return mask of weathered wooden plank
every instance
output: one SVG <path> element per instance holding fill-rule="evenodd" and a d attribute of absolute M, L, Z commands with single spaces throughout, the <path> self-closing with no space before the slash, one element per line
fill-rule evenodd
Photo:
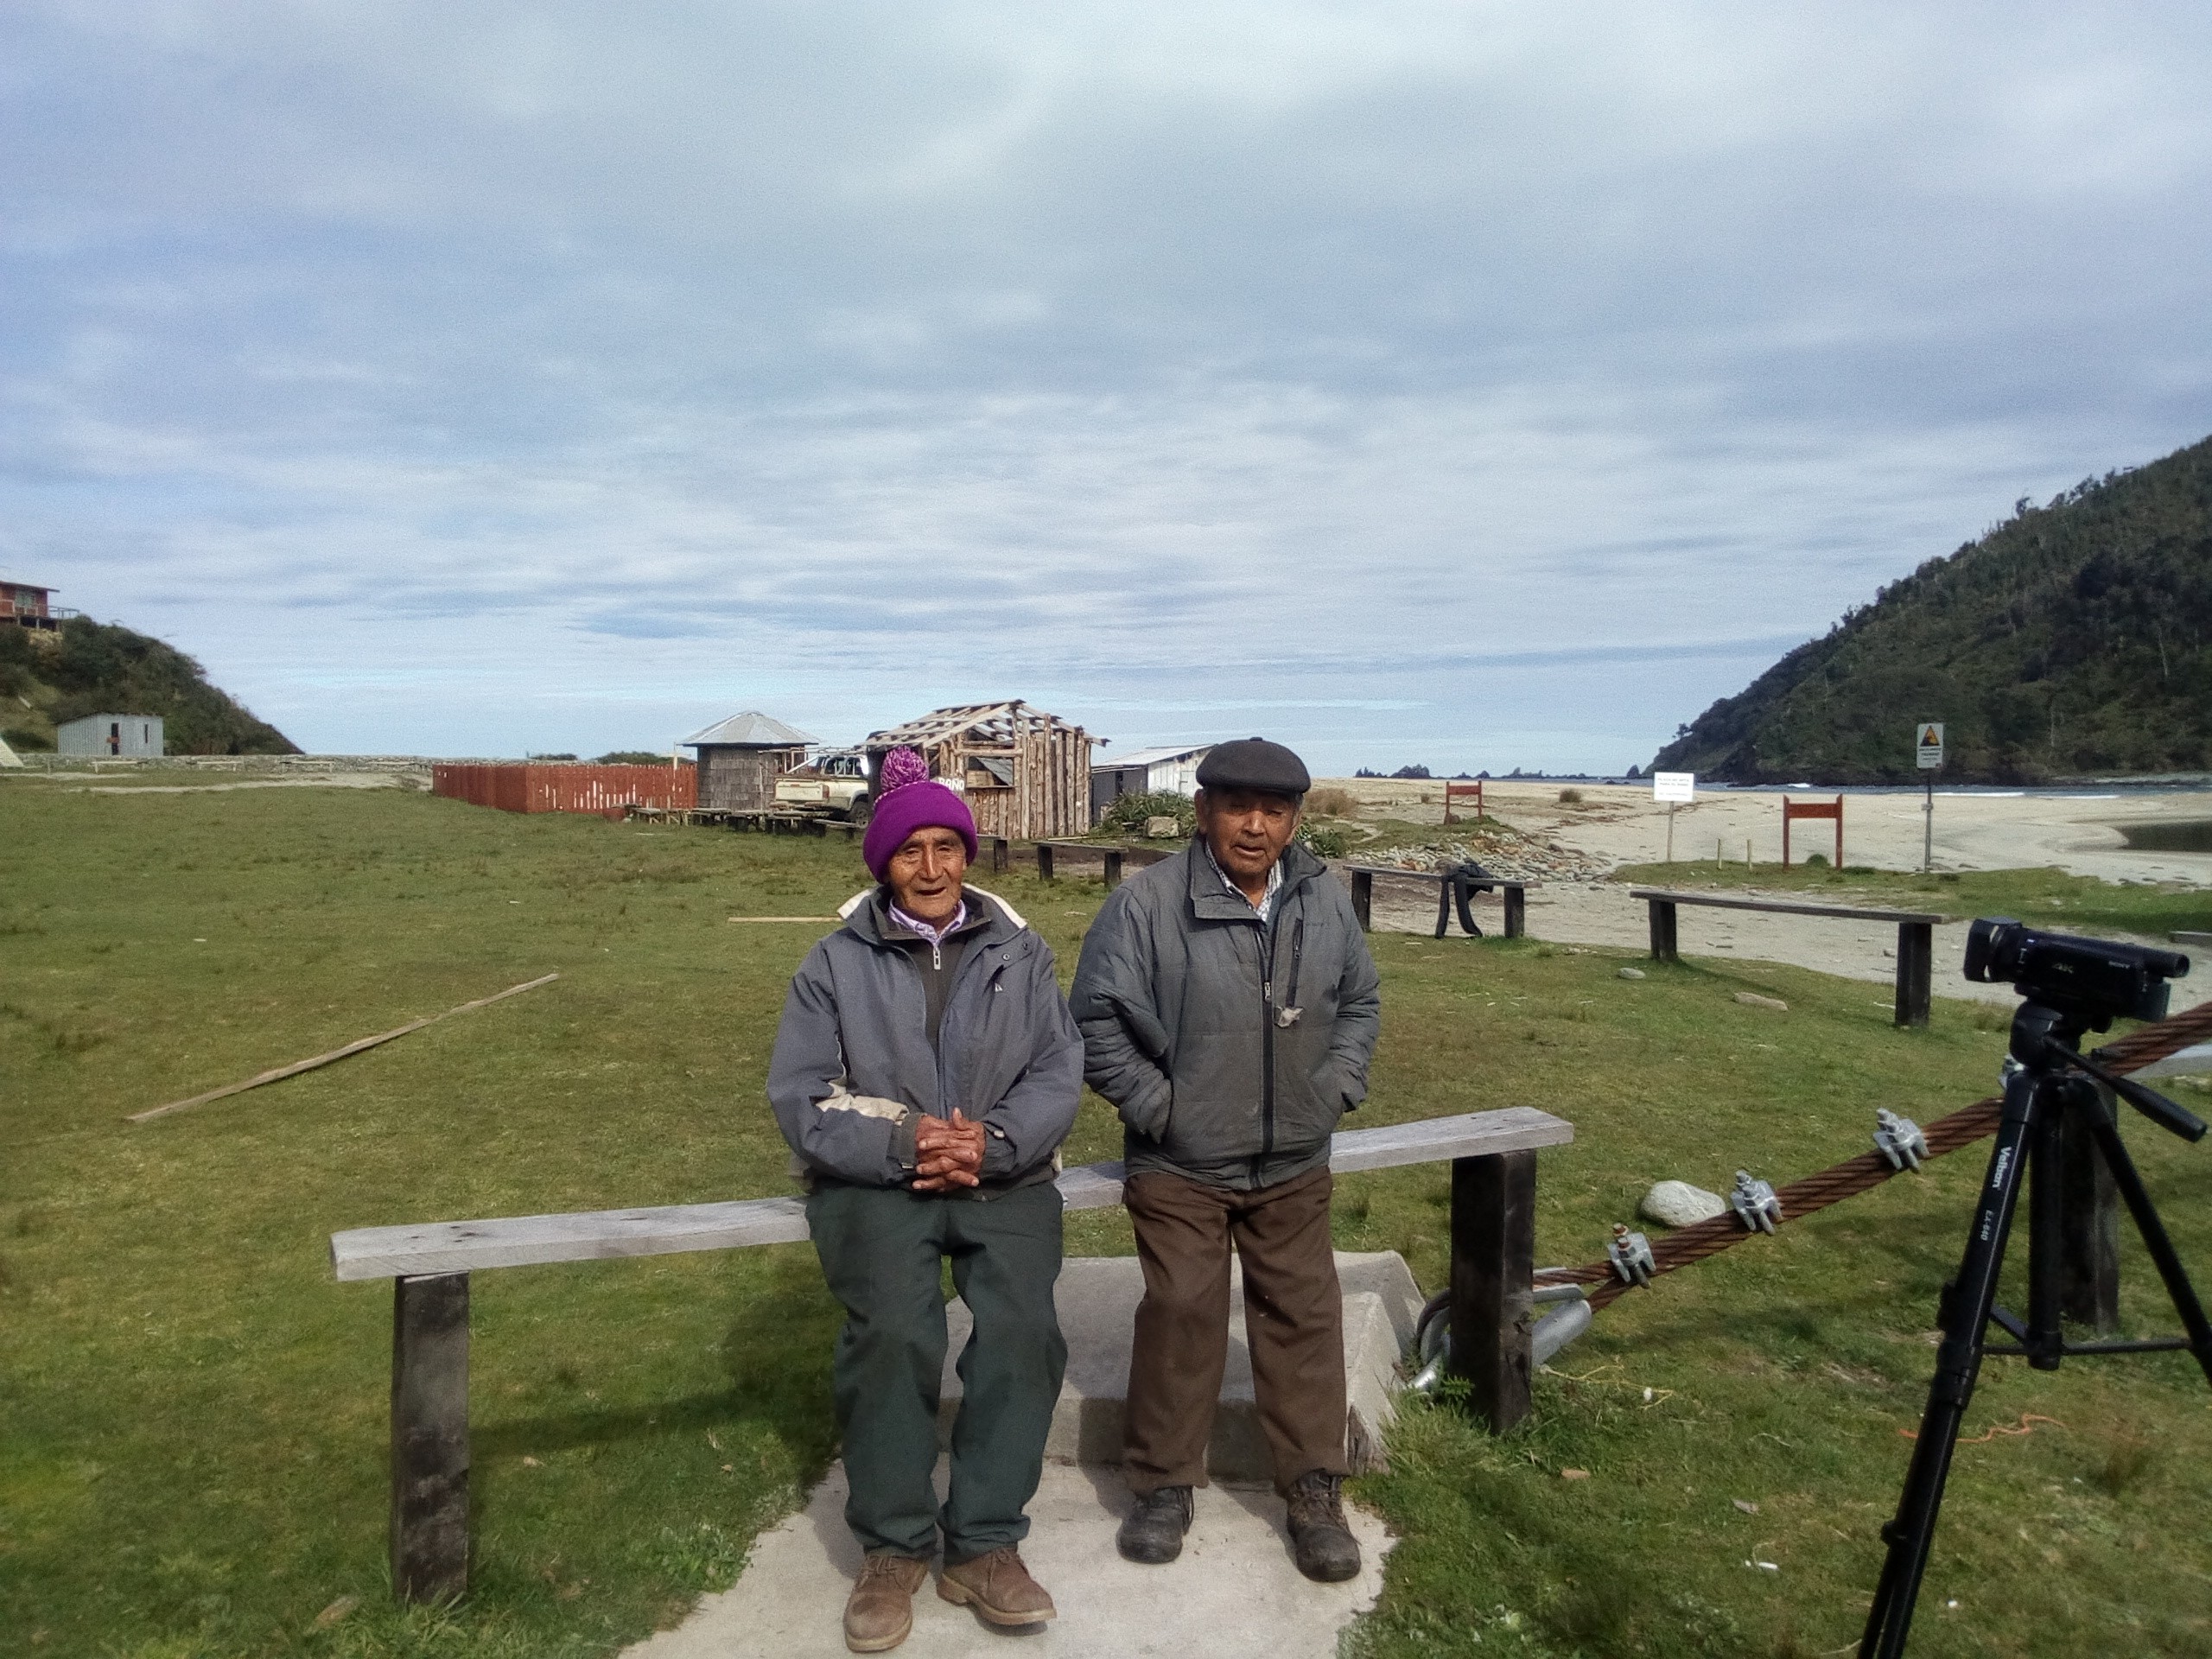
<path fill-rule="evenodd" d="M 1420 1163 L 1503 1154 L 1571 1142 L 1574 1139 L 1573 1124 L 1534 1107 L 1515 1107 L 1450 1117 L 1422 1120 L 1370 1129 L 1341 1132 L 1336 1135 L 1330 1166 L 1338 1174 Z"/>
<path fill-rule="evenodd" d="M 342 1282 L 559 1262 L 603 1259 L 801 1242 L 809 1238 L 802 1199 L 782 1197 L 720 1203 L 358 1229 L 332 1235 L 331 1251 L 335 1276 Z M 1338 1173 L 1510 1152 L 1570 1142 L 1573 1125 L 1536 1108 L 1518 1107 L 1338 1134 L 1330 1166 Z M 1069 1209 L 1106 1208 L 1121 1201 L 1122 1165 L 1105 1162 L 1064 1171 L 1057 1180 Z"/>
<path fill-rule="evenodd" d="M 1898 925 L 1940 925 L 1945 918 L 1938 914 L 1881 909 L 1839 906 L 1634 887 L 1630 893 L 1631 899 L 1814 916 Z"/>
<path fill-rule="evenodd" d="M 1924 923 L 1905 922 L 1898 925 L 1896 954 L 1896 985 L 1894 1023 L 1900 1027 L 1925 1027 L 1929 1023 L 1932 995 L 1932 925 Z"/>
<path fill-rule="evenodd" d="M 1468 1381 L 1470 1408 L 1496 1433 L 1513 1427 L 1529 1413 L 1532 1362 L 1534 1240 L 1536 1161 L 1533 1150 L 1459 1159 L 1452 1166 L 1449 1370 Z"/>
<path fill-rule="evenodd" d="M 467 1591 L 470 1452 L 467 1408 L 470 1285 L 466 1273 L 395 1279 L 391 1413 L 390 1567 L 394 1592 L 404 1602 L 457 1601 Z"/>
<path fill-rule="evenodd" d="M 332 1235 L 331 1246 L 335 1275 L 340 1281 L 558 1262 L 601 1259 L 806 1241 L 809 1236 L 802 1200 L 794 1197 L 707 1204 L 359 1229 Z"/>

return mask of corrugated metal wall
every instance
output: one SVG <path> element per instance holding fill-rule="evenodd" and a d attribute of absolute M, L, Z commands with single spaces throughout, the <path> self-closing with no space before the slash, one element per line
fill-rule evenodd
<path fill-rule="evenodd" d="M 618 818 L 632 804 L 685 810 L 696 805 L 696 770 L 692 766 L 437 763 L 433 767 L 433 794 L 515 812 L 579 812 Z"/>

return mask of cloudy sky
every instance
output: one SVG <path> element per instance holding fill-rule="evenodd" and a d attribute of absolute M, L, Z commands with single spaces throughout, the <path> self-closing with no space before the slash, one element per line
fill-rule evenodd
<path fill-rule="evenodd" d="M 2212 430 L 2212 8 L 2123 4 L 1240 3 L 453 0 L 12 0 L 0 13 L 0 574 L 57 586 L 60 601 L 170 639 L 309 749 L 494 754 L 658 746 L 738 708 L 760 707 L 836 741 L 950 702 L 1021 696 L 1128 746 L 1263 731 L 1300 744 L 1318 766 L 1619 769 L 1895 575 L 2084 476 L 2149 460 Z"/>

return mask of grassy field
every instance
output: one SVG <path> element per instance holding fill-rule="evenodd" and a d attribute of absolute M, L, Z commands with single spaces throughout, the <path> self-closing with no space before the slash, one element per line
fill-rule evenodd
<path fill-rule="evenodd" d="M 395 1609 L 383 1569 L 389 1292 L 330 1280 L 325 1241 L 334 1229 L 409 1220 L 749 1197 L 789 1191 L 761 1085 L 785 980 L 823 924 L 731 923 L 730 916 L 826 916 L 861 880 L 853 849 L 828 843 L 500 814 L 394 791 L 94 796 L 0 782 L 0 1653 L 183 1659 L 202 1655 L 524 1656 L 610 1653 L 733 1576 L 758 1528 L 788 1510 L 834 1453 L 825 1378 L 835 1315 L 805 1247 L 485 1273 L 474 1280 L 475 1591 L 457 1609 Z M 1969 1152 L 1622 1300 L 1541 1380 L 1532 1424 L 1493 1440 L 1442 1408 L 1404 1419 L 1391 1472 L 1363 1486 L 1401 1534 L 1382 1605 L 1352 1637 L 1362 1654 L 1758 1655 L 1833 1652 L 1853 1640 L 1925 1387 L 1935 1291 L 1956 1256 L 1980 1159 Z M 1777 966 L 1691 963 L 1622 982 L 1622 956 L 1533 943 L 1378 937 L 1388 1005 L 1366 1125 L 1520 1103 L 1573 1119 L 1578 1142 L 1542 1155 L 1538 1246 L 1545 1262 L 1588 1262 L 1653 1178 L 1725 1188 L 1738 1165 L 1782 1183 L 1864 1148 L 1879 1103 L 1927 1120 L 1990 1090 L 2003 1039 L 1989 1010 L 1940 1003 L 1930 1030 L 1897 1032 L 1875 988 Z M 2212 1650 L 2212 1390 L 2171 1355 L 2070 1364 L 2053 1376 L 1993 1363 L 1968 1429 L 2055 1418 L 1961 1452 L 1914 1652 L 1920 1655 Z M 1337 1216 L 1343 1248 L 1401 1249 L 1427 1286 L 1445 1264 L 1445 1171 L 1429 1167 L 1347 1178 Z M 122 1116 L 557 969 L 558 982 L 302 1078 L 135 1128 Z M 2212 1154 L 2129 1129 L 2182 1248 L 2212 1277 Z M 1099 887 L 993 882 L 1038 923 L 1070 971 Z M 1071 1251 L 1127 1251 L 1126 1223 L 1116 1211 L 1071 1217 Z M 2126 1308 L 2135 1327 L 2171 1323 L 2132 1243 Z M 1114 1155 L 1111 1120 L 1090 1102 L 1070 1158 Z M 1733 1003 L 1746 988 L 1789 1001 L 1787 1014 Z"/>

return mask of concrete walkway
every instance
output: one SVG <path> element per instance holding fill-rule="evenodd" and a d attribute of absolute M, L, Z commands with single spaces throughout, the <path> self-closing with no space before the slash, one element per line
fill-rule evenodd
<path fill-rule="evenodd" d="M 1046 1626 L 1007 1633 L 986 1625 L 969 1609 L 941 1601 L 930 1583 L 916 1596 L 914 1632 L 897 1651 L 903 1659 L 959 1659 L 979 1655 L 1039 1659 L 1120 1659 L 1202 1653 L 1205 1659 L 1335 1659 L 1340 1631 L 1373 1604 L 1382 1585 L 1382 1559 L 1391 1541 L 1378 1518 L 1346 1505 L 1365 1557 L 1362 1576 L 1343 1586 L 1313 1585 L 1298 1573 L 1289 1556 L 1281 1502 L 1268 1488 L 1214 1485 L 1197 1491 L 1195 1523 L 1180 1559 L 1166 1567 L 1140 1567 L 1120 1560 L 1112 1536 L 1130 1501 L 1117 1469 L 1050 1461 L 1029 1511 L 1033 1529 L 1021 1552 L 1034 1575 L 1054 1596 L 1059 1616 Z M 847 1653 L 840 1625 L 844 1600 L 859 1566 L 859 1552 L 841 1517 L 846 1486 L 841 1464 L 813 1493 L 805 1510 L 759 1538 L 734 1588 L 704 1599 L 681 1624 L 626 1650 L 626 1659 L 837 1659 Z"/>

